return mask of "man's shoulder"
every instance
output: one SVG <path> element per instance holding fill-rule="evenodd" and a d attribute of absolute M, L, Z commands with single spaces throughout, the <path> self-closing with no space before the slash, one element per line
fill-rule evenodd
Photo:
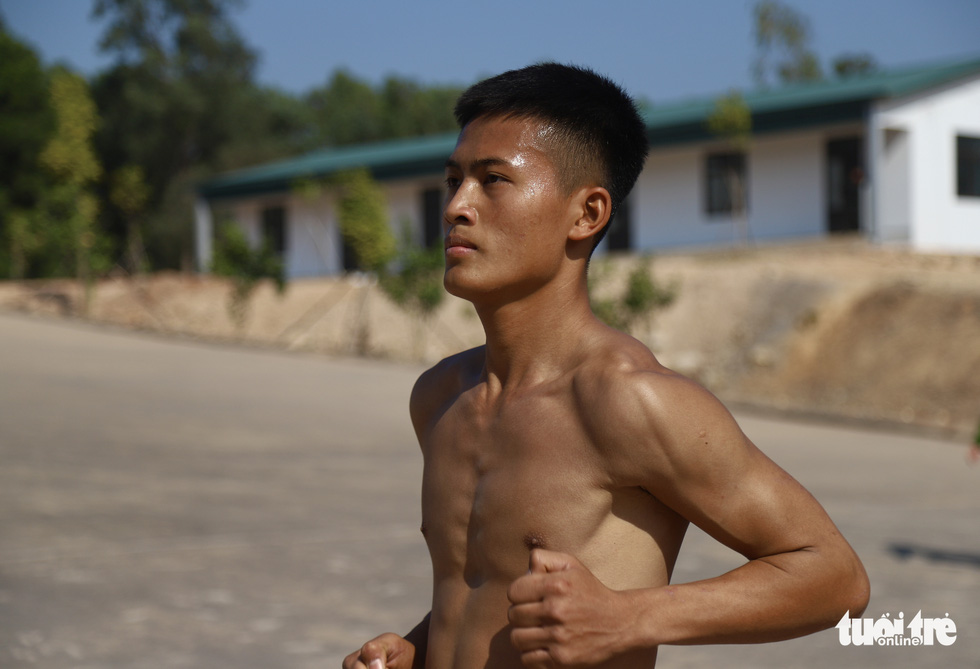
<path fill-rule="evenodd" d="M 485 346 L 480 346 L 454 354 L 443 359 L 421 374 L 416 383 L 416 387 L 424 387 L 450 385 L 462 382 L 468 378 L 479 375 L 484 365 L 485 357 Z"/>
<path fill-rule="evenodd" d="M 449 356 L 422 373 L 415 383 L 411 396 L 410 407 L 413 421 L 417 423 L 425 419 L 452 398 L 457 396 L 467 387 L 471 386 L 479 377 L 484 365 L 485 355 L 485 346 L 480 346 Z"/>
<path fill-rule="evenodd" d="M 584 424 L 595 442 L 605 448 L 634 447 L 638 442 L 662 444 L 675 441 L 675 433 L 696 430 L 696 425 L 704 420 L 711 420 L 719 414 L 728 414 L 726 410 L 712 394 L 695 381 L 667 368 L 642 344 L 620 339 L 613 344 L 601 347 L 577 370 L 574 382 L 574 396 Z"/>
<path fill-rule="evenodd" d="M 621 335 L 603 342 L 592 349 L 575 372 L 574 387 L 577 400 L 590 404 L 621 404 L 627 398 L 639 397 L 647 401 L 665 401 L 677 394 L 701 388 L 694 381 L 664 366 L 647 347 L 631 337 Z"/>

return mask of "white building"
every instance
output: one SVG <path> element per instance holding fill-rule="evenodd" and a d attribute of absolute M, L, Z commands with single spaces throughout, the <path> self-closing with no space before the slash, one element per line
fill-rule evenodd
<path fill-rule="evenodd" d="M 860 233 L 877 242 L 901 242 L 923 251 L 980 254 L 980 59 L 897 70 L 746 94 L 744 98 L 752 113 L 752 140 L 744 154 L 709 132 L 706 122 L 714 107 L 713 98 L 654 107 L 644 112 L 651 148 L 644 171 L 603 244 L 609 248 L 648 251 L 669 247 L 730 244 L 736 237 L 766 240 L 815 237 L 843 232 Z M 325 177 L 345 169 L 367 167 L 383 185 L 396 235 L 407 222 L 418 243 L 441 243 L 442 176 L 444 163 L 455 145 L 456 134 L 325 150 L 220 176 L 200 185 L 196 221 L 198 265 L 204 271 L 210 264 L 215 204 L 222 204 L 257 244 L 264 238 L 283 254 L 288 278 L 340 273 L 346 265 L 332 195 L 327 188 L 318 198 L 298 196 L 295 185 L 299 180 Z M 729 180 L 723 175 L 737 170 L 746 186 L 747 216 L 733 222 Z"/>

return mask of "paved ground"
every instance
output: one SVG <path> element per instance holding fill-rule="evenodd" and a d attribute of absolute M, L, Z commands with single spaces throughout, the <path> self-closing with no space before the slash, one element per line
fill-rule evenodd
<path fill-rule="evenodd" d="M 418 368 L 167 341 L 66 323 L 0 315 L 0 667 L 6 669 L 337 668 L 342 655 L 378 631 L 407 629 L 428 610 L 429 567 L 418 530 L 419 458 L 404 407 Z M 952 647 L 842 648 L 834 630 L 791 642 L 763 646 L 663 649 L 660 667 L 979 667 L 980 657 L 980 468 L 966 464 L 966 447 L 909 436 L 739 417 L 750 436 L 817 495 L 863 557 L 871 575 L 874 593 L 867 615 L 948 616 L 957 624 L 958 639 Z M 676 581 L 711 575 L 739 564 L 739 557 L 693 532 L 682 550 Z"/>

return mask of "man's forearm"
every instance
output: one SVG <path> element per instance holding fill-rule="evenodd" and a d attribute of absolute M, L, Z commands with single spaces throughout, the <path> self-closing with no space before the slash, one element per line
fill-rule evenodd
<path fill-rule="evenodd" d="M 424 669 L 426 660 L 429 629 L 430 611 L 404 638 L 415 646 L 415 652 L 413 662 L 413 669 Z"/>
<path fill-rule="evenodd" d="M 629 593 L 636 616 L 637 645 L 736 643 L 757 643 L 783 640 L 808 634 L 834 625 L 847 610 L 857 616 L 866 606 L 868 595 L 867 577 L 859 561 L 851 555 L 839 555 L 833 560 L 812 549 L 803 549 L 752 561 L 717 578 Z"/>

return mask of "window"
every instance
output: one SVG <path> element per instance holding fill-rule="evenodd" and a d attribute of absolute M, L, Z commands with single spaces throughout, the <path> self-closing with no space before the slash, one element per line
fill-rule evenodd
<path fill-rule="evenodd" d="M 711 215 L 735 214 L 741 209 L 747 209 L 747 180 L 746 157 L 744 153 L 730 152 L 710 154 L 706 157 L 705 199 L 706 212 Z"/>
<path fill-rule="evenodd" d="M 443 210 L 444 190 L 440 188 L 427 189 L 422 192 L 422 205 L 424 242 L 426 249 L 442 245 L 444 236 L 442 223 L 443 217 Z"/>
<path fill-rule="evenodd" d="M 956 148 L 957 180 L 957 194 L 961 196 L 980 197 L 980 137 L 958 136 Z"/>
<path fill-rule="evenodd" d="M 631 210 L 629 201 L 628 200 L 621 203 L 614 217 L 608 224 L 608 231 L 606 235 L 607 243 L 607 248 L 612 251 L 617 250 L 627 250 L 631 249 Z"/>
<path fill-rule="evenodd" d="M 281 257 L 285 254 L 286 246 L 285 213 L 285 208 L 281 206 L 263 208 L 262 215 L 262 241 L 275 253 Z"/>

